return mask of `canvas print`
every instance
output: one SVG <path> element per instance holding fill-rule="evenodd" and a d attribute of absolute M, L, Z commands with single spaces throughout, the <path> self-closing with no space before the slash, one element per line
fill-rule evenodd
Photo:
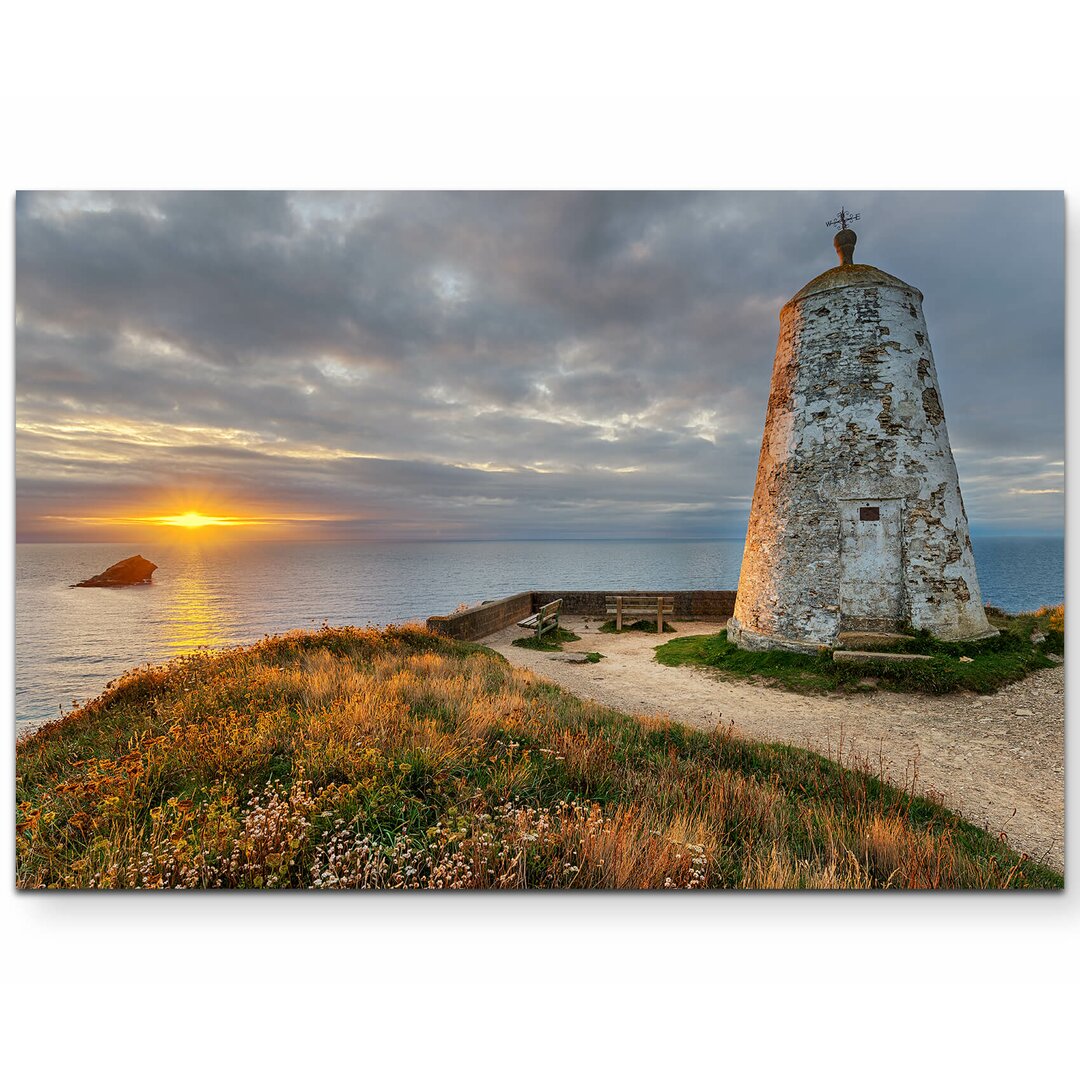
<path fill-rule="evenodd" d="M 16 886 L 21 889 L 1061 889 L 1064 882 L 1064 204 L 1061 192 L 202 192 L 21 192 L 16 199 Z"/>

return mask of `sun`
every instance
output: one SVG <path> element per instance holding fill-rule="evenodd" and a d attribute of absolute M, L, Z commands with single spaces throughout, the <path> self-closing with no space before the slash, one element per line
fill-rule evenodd
<path fill-rule="evenodd" d="M 239 519 L 204 515 L 196 511 L 187 511 L 179 515 L 159 517 L 155 519 L 159 524 L 176 526 L 188 529 L 196 529 L 208 526 L 233 525 L 241 523 Z"/>

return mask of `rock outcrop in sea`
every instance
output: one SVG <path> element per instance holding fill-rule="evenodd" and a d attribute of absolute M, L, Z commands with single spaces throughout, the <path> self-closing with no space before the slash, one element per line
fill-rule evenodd
<path fill-rule="evenodd" d="M 114 564 L 101 573 L 80 582 L 70 587 L 107 587 L 112 588 L 151 583 L 151 577 L 157 566 L 140 555 L 133 555 Z"/>

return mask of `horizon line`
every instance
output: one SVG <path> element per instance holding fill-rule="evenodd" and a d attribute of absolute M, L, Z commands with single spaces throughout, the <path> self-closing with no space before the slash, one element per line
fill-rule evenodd
<path fill-rule="evenodd" d="M 448 537 L 435 536 L 421 537 L 330 537 L 276 538 L 229 536 L 229 543 L 295 543 L 299 544 L 320 543 L 466 543 L 567 542 L 710 542 L 746 539 L 744 535 L 719 535 L 674 537 L 660 536 L 618 536 Z M 104 544 L 159 543 L 164 541 L 153 540 L 109 539 L 63 539 L 46 537 L 16 538 L 14 544 Z M 974 539 L 1007 538 L 1033 538 L 1064 539 L 1066 534 L 1064 529 L 1057 531 L 1042 530 L 1022 532 L 972 531 L 968 534 Z M 176 536 L 168 542 L 190 543 L 197 538 Z"/>

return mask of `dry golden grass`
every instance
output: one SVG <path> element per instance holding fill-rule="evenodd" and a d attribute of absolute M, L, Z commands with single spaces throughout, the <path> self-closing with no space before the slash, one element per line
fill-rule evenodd
<path fill-rule="evenodd" d="M 479 647 L 447 641 L 415 626 L 380 631 L 345 628 L 271 638 L 246 648 L 202 655 L 125 676 L 95 701 L 23 740 L 17 748 L 17 882 L 20 887 L 605 888 L 803 888 L 1060 886 L 1062 880 L 936 804 L 890 787 L 872 775 L 791 747 L 743 742 L 724 730 L 709 734 L 621 714 L 578 700 Z"/>
<path fill-rule="evenodd" d="M 1064 604 L 1053 606 L 1043 606 L 1033 613 L 1036 620 L 1045 620 L 1047 626 L 1050 630 L 1064 633 Z"/>

